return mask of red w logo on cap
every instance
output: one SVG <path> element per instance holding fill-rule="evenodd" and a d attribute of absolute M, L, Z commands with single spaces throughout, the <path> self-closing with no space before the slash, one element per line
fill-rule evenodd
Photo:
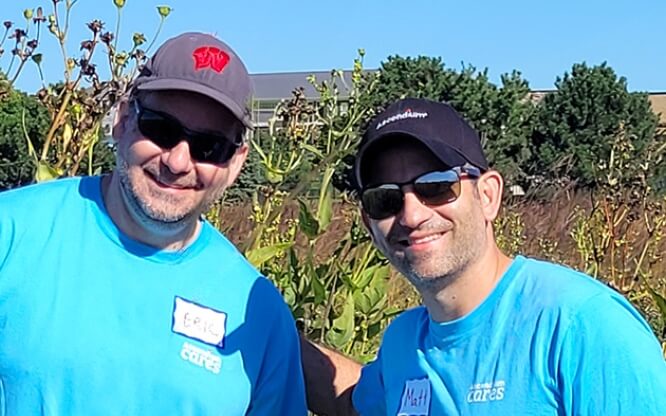
<path fill-rule="evenodd" d="M 225 52 L 216 47 L 210 46 L 204 46 L 196 49 L 192 55 L 195 62 L 195 70 L 201 70 L 206 68 L 210 68 L 219 73 L 223 70 L 230 60 L 230 56 Z"/>

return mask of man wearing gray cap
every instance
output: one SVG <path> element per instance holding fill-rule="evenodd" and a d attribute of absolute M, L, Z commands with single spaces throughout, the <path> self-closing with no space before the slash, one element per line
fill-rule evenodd
<path fill-rule="evenodd" d="M 245 131 L 251 126 L 248 108 L 251 90 L 247 69 L 235 53 L 224 42 L 202 33 L 186 33 L 166 41 L 139 74 L 129 97 L 120 103 L 113 134 L 117 144 L 117 168 L 108 176 L 61 179 L 0 194 L 0 413 L 14 415 L 305 415 L 306 411 L 298 338 L 293 319 L 276 288 L 250 265 L 237 249 L 201 216 L 236 179 L 248 153 Z"/>
<path fill-rule="evenodd" d="M 504 184 L 500 174 L 488 166 L 478 134 L 450 105 L 422 99 L 403 99 L 392 104 L 371 122 L 361 142 L 354 169 L 363 220 L 374 243 L 421 294 L 424 305 L 401 313 L 385 331 L 377 358 L 361 370 L 359 365 L 332 351 L 304 343 L 304 364 L 311 407 L 328 414 L 427 416 L 462 415 L 664 415 L 666 410 L 666 366 L 658 342 L 647 323 L 625 298 L 598 281 L 566 267 L 521 256 L 509 259 L 497 246 L 492 225 L 500 207 Z"/>

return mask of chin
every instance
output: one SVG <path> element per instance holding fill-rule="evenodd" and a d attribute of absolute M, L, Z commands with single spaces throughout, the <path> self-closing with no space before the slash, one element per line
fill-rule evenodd
<path fill-rule="evenodd" d="M 199 216 L 199 212 L 194 208 L 183 209 L 183 206 L 156 206 L 153 204 L 147 203 L 149 204 L 142 204 L 144 213 L 153 220 L 170 223 L 187 222 Z"/>

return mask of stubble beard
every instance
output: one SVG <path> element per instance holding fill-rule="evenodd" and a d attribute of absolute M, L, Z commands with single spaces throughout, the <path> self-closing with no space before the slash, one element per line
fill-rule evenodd
<path fill-rule="evenodd" d="M 221 195 L 222 189 L 212 193 L 200 203 L 188 209 L 182 209 L 182 200 L 167 194 L 156 192 L 134 180 L 128 163 L 119 155 L 117 159 L 117 171 L 119 175 L 122 194 L 129 212 L 133 219 L 142 226 L 161 234 L 173 234 L 184 230 L 197 221 L 202 212 L 206 212 Z M 157 201 L 156 204 L 150 201 Z"/>
<path fill-rule="evenodd" d="M 449 231 L 449 236 L 444 235 L 443 238 L 450 237 L 445 251 L 421 253 L 411 253 L 404 251 L 393 251 L 389 253 L 383 250 L 391 262 L 408 280 L 421 293 L 438 293 L 454 282 L 479 258 L 486 243 L 485 224 L 479 214 L 471 213 L 458 224 L 456 228 Z"/>

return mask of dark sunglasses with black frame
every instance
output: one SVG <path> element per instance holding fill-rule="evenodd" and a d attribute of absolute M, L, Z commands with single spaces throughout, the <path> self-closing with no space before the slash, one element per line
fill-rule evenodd
<path fill-rule="evenodd" d="M 426 173 L 406 182 L 400 183 L 391 183 L 370 185 L 362 189 L 360 196 L 362 208 L 369 217 L 376 220 L 384 219 L 397 214 L 403 209 L 404 201 L 404 193 L 403 188 L 407 185 L 411 185 L 413 192 L 424 205 L 439 205 L 455 201 L 460 196 L 461 188 L 461 181 L 464 177 L 475 178 L 481 177 L 482 171 L 478 168 L 468 164 L 443 171 L 435 171 Z"/>
<path fill-rule="evenodd" d="M 201 132 L 192 130 L 182 125 L 180 121 L 168 114 L 143 107 L 137 98 L 133 102 L 137 119 L 138 130 L 142 135 L 164 150 L 172 149 L 182 141 L 187 141 L 192 159 L 200 163 L 223 164 L 228 162 L 243 143 L 242 135 L 237 138 L 229 138 L 219 133 Z"/>

